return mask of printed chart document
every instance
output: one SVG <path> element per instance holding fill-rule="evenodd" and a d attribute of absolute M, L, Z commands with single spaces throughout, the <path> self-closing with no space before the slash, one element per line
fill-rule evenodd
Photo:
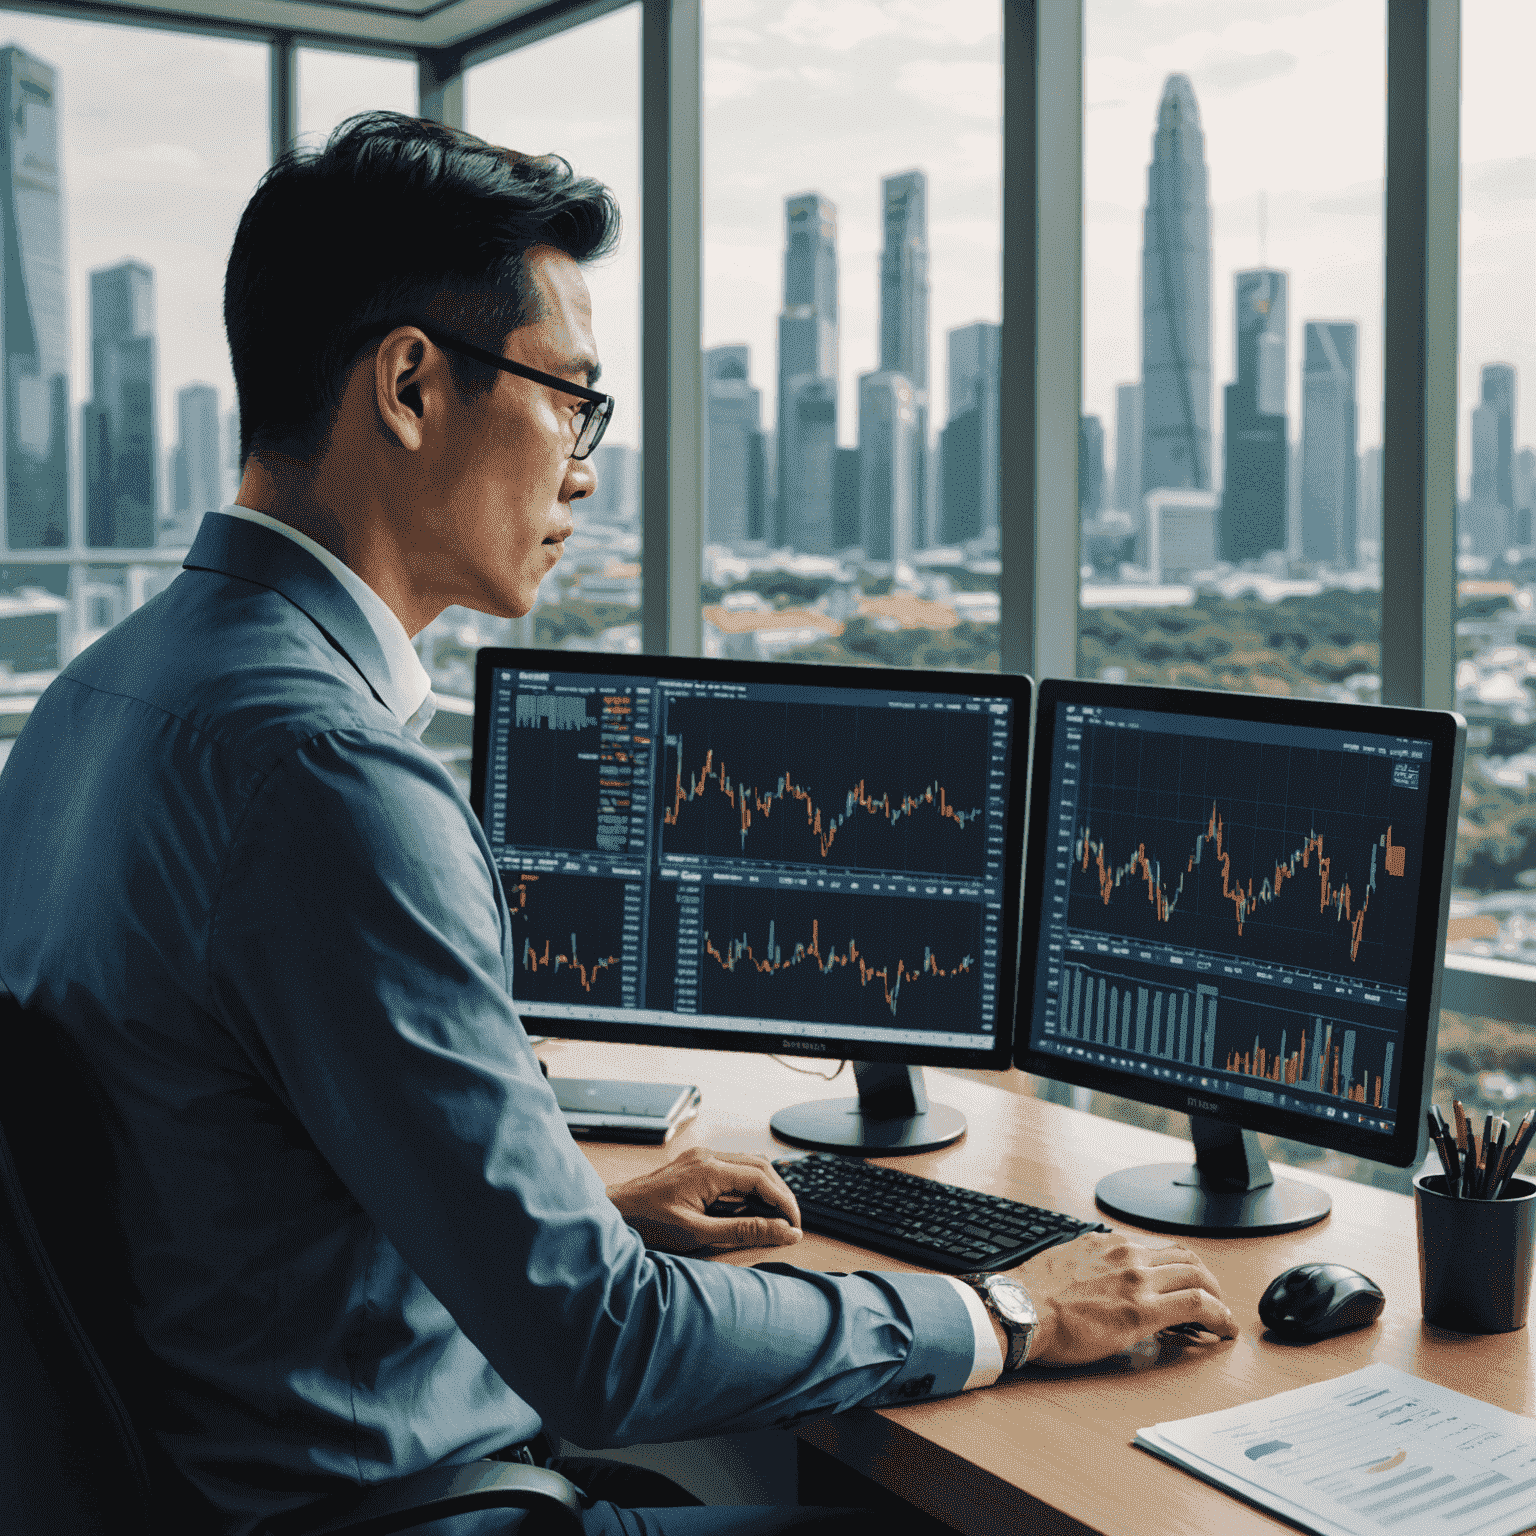
<path fill-rule="evenodd" d="M 1384 1365 L 1377 1366 L 1226 1410 L 1139 1430 L 1134 1443 L 1225 1489 L 1324 1536 L 1512 1536 L 1536 1525 L 1536 1422 Z"/>

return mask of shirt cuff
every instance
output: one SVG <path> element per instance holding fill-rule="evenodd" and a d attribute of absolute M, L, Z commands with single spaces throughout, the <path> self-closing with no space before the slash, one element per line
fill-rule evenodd
<path fill-rule="evenodd" d="M 998 1344 L 991 1317 L 979 1293 L 970 1285 L 952 1276 L 942 1276 L 952 1284 L 964 1300 L 972 1325 L 974 1337 L 974 1353 L 971 1369 L 962 1391 L 993 1384 L 998 1380 L 1003 1370 L 1004 1360 Z"/>

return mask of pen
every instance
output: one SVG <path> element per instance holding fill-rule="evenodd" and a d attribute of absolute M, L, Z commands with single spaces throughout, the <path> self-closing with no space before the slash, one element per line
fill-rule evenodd
<path fill-rule="evenodd" d="M 1435 1110 L 1431 1109 L 1426 1114 L 1430 1136 L 1435 1148 L 1445 1176 L 1447 1192 L 1454 1193 L 1453 1177 L 1449 1155 Z"/>
<path fill-rule="evenodd" d="M 1528 1145 L 1536 1131 L 1536 1110 L 1528 1111 L 1522 1120 L 1505 1157 L 1500 1179 L 1500 1189 L 1501 1193 L 1518 1170 Z"/>
<path fill-rule="evenodd" d="M 1442 1155 L 1448 1166 L 1447 1175 L 1447 1190 L 1453 1198 L 1460 1198 L 1461 1164 L 1453 1130 L 1446 1120 L 1438 1105 L 1433 1105 L 1432 1110 L 1439 1127 L 1440 1139 L 1444 1149 Z"/>
<path fill-rule="evenodd" d="M 1480 1197 L 1486 1198 L 1489 1194 L 1490 1154 L 1494 1120 L 1493 1114 L 1489 1112 L 1486 1116 L 1481 1141 L 1481 1149 L 1479 1159 L 1479 1171 L 1480 1175 L 1478 1193 Z"/>

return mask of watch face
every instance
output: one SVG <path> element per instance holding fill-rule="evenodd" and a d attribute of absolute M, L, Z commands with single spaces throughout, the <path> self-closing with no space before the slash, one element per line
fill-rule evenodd
<path fill-rule="evenodd" d="M 1006 1318 L 1022 1325 L 1031 1325 L 1037 1323 L 1037 1315 L 1025 1291 L 1018 1283 L 1010 1280 L 993 1278 L 988 1286 L 988 1291 L 999 1312 Z"/>

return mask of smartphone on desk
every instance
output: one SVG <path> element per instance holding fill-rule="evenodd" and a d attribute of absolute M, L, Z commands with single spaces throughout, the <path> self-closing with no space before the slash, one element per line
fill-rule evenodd
<path fill-rule="evenodd" d="M 549 1082 L 572 1135 L 594 1139 L 663 1144 L 696 1115 L 701 1096 L 697 1085 L 639 1083 L 619 1080 L 572 1079 L 549 1076 Z"/>

